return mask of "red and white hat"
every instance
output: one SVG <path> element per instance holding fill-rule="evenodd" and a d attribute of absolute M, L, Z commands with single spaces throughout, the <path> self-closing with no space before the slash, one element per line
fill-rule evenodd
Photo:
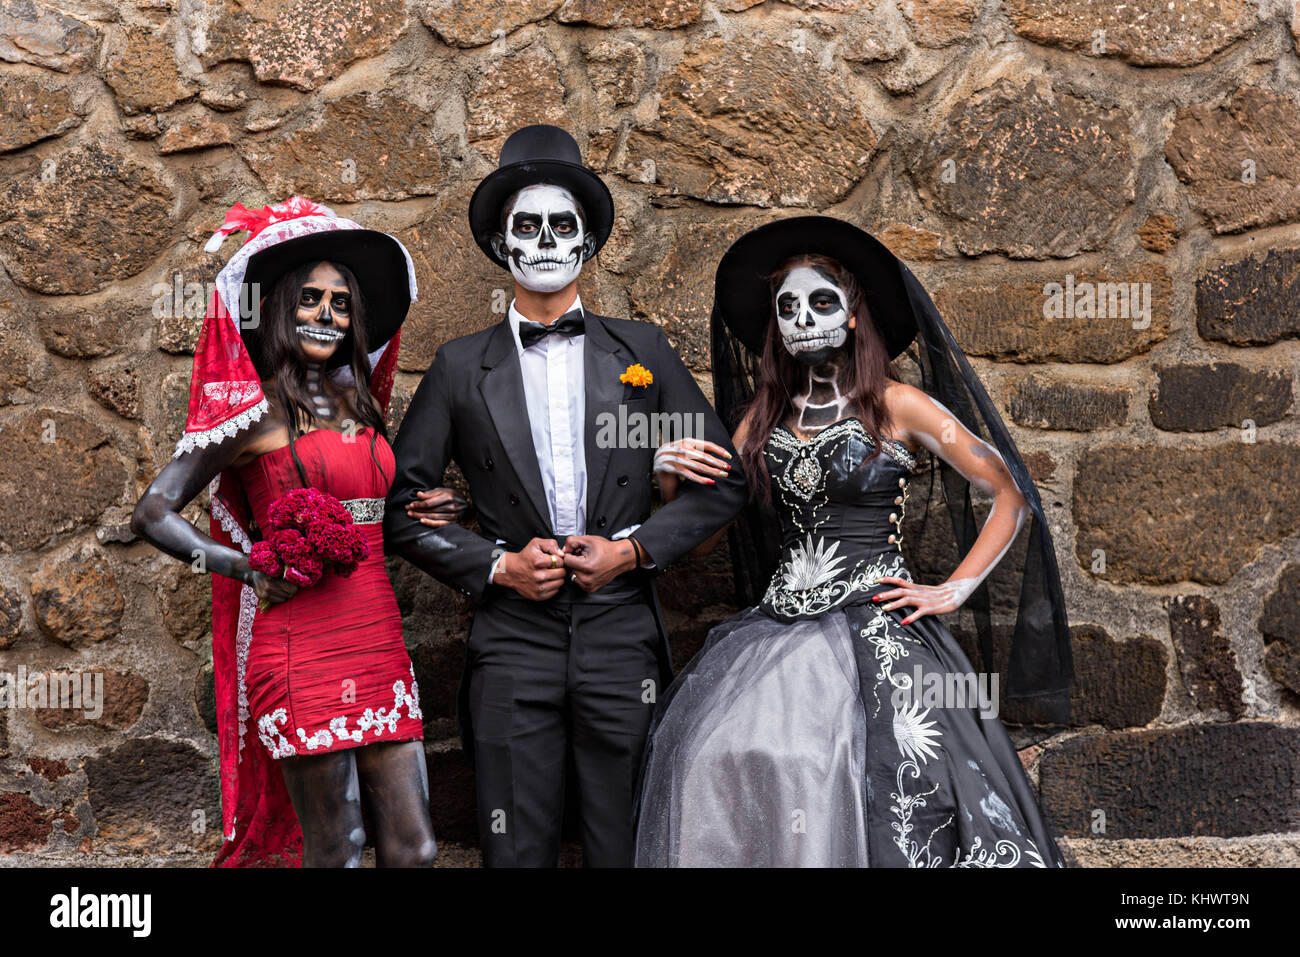
<path fill-rule="evenodd" d="M 327 260 L 348 265 L 362 289 L 373 393 L 377 376 L 391 376 L 397 349 L 393 345 L 411 304 L 418 298 L 413 260 L 401 242 L 390 235 L 365 228 L 302 196 L 251 211 L 237 202 L 204 248 L 214 253 L 230 233 L 247 230 L 249 237 L 219 272 L 195 352 L 188 414 L 183 436 L 177 444 L 175 456 L 229 438 L 258 420 L 269 408 L 260 381 L 272 371 L 262 367 L 260 302 L 284 273 L 302 264 Z M 349 379 L 350 344 L 347 339 L 331 361 L 335 377 Z"/>

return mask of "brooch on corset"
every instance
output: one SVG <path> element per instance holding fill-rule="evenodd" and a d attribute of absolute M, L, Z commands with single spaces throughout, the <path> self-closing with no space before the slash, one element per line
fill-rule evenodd
<path fill-rule="evenodd" d="M 847 435 L 855 435 L 871 446 L 875 443 L 857 418 L 847 418 L 827 427 L 808 440 L 802 442 L 789 430 L 783 427 L 775 428 L 768 439 L 774 448 L 791 454 L 777 480 L 784 489 L 807 503 L 821 489 L 824 471 L 819 459 L 820 452 L 829 442 Z M 893 440 L 886 440 L 883 450 L 910 472 L 916 469 L 917 459 L 905 446 Z"/>

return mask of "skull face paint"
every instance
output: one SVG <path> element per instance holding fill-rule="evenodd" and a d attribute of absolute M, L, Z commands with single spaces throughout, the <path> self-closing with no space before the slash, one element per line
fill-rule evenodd
<path fill-rule="evenodd" d="M 531 291 L 545 293 L 558 291 L 577 279 L 583 264 L 594 252 L 594 238 L 586 233 L 575 199 L 567 189 L 549 184 L 538 184 L 521 189 L 506 212 L 504 233 L 498 233 L 492 238 L 493 247 L 507 262 L 509 269 L 521 286 Z"/>
<path fill-rule="evenodd" d="M 347 281 L 335 266 L 328 262 L 320 262 L 306 277 L 300 290 L 295 316 L 296 324 L 295 328 L 303 355 L 310 362 L 318 363 L 329 360 L 347 334 L 352 315 L 352 293 Z"/>
<path fill-rule="evenodd" d="M 837 284 L 824 273 L 811 266 L 800 266 L 788 272 L 775 296 L 778 327 L 787 351 L 800 363 L 811 366 L 824 362 L 847 341 L 849 316 L 846 296 Z"/>

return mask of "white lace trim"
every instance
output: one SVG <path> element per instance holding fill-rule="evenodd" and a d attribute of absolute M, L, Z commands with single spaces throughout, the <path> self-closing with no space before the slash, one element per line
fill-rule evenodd
<path fill-rule="evenodd" d="M 357 719 L 357 728 L 348 729 L 350 716 L 346 714 L 331 718 L 326 727 L 318 729 L 310 735 L 301 727 L 296 729 L 296 735 L 308 751 L 331 748 L 335 740 L 362 743 L 368 730 L 377 738 L 396 732 L 401 710 L 405 706 L 409 718 L 419 720 L 423 718 L 418 699 L 418 685 L 411 665 L 410 694 L 406 690 L 406 683 L 399 679 L 393 685 L 394 698 L 392 708 L 367 708 Z M 280 708 L 258 717 L 258 735 L 274 760 L 297 755 L 299 749 L 279 730 L 289 722 L 286 709 Z"/>
<path fill-rule="evenodd" d="M 245 676 L 248 653 L 251 642 L 253 621 L 259 604 L 256 593 L 251 586 L 244 584 L 240 592 L 240 604 L 236 635 L 237 703 L 238 748 L 237 760 L 241 759 L 249 713 Z M 231 514 L 217 494 L 219 477 L 210 484 L 211 513 L 228 536 L 247 554 L 251 552 L 251 542 L 246 532 Z"/>
<path fill-rule="evenodd" d="M 250 427 L 253 423 L 261 419 L 269 410 L 268 401 L 264 398 L 257 404 L 214 427 L 203 431 L 185 433 L 177 443 L 173 459 L 196 448 L 205 448 L 209 445 L 219 443 Z"/>

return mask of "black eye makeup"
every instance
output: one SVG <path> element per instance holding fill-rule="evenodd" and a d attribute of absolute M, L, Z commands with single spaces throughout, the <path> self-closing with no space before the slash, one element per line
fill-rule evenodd
<path fill-rule="evenodd" d="M 810 298 L 811 305 L 820 311 L 831 312 L 841 309 L 841 304 L 838 296 L 832 290 L 822 289 L 814 292 Z"/>
<path fill-rule="evenodd" d="M 540 229 L 541 223 L 541 216 L 531 213 L 517 213 L 514 218 L 512 228 L 512 232 L 516 235 L 530 235 Z"/>
<path fill-rule="evenodd" d="M 330 308 L 334 313 L 347 314 L 350 310 L 352 295 L 347 292 L 331 292 L 330 297 Z M 300 300 L 300 305 L 314 307 L 325 297 L 326 291 L 315 287 L 305 286 L 301 289 Z"/>

